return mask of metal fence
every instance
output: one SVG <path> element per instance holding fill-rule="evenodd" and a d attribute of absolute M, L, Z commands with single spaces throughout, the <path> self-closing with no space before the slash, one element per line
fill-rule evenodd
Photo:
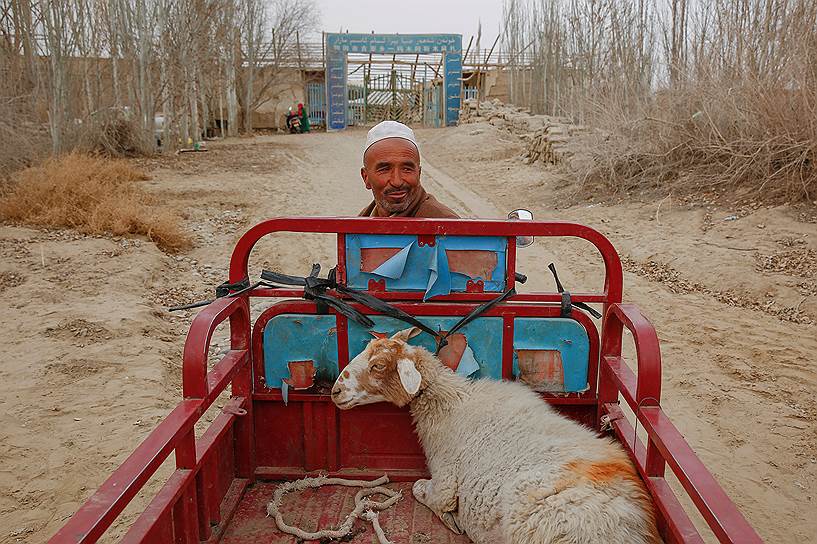
<path fill-rule="evenodd" d="M 325 88 L 323 83 L 319 82 L 309 82 L 306 87 L 307 95 L 307 103 L 310 125 L 315 126 L 325 126 L 326 122 L 325 97 Z"/>

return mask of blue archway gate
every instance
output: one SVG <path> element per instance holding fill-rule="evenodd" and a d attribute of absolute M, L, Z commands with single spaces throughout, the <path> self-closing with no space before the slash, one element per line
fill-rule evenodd
<path fill-rule="evenodd" d="M 325 38 L 327 130 L 342 130 L 348 126 L 348 69 L 347 54 L 353 53 L 390 54 L 442 54 L 443 58 L 444 117 L 446 126 L 456 125 L 459 115 L 462 79 L 462 36 L 458 34 L 368 34 L 326 33 Z"/>

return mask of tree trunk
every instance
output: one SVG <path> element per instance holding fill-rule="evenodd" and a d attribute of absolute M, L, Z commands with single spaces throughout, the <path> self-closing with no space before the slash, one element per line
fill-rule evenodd
<path fill-rule="evenodd" d="M 199 98 L 201 106 L 201 124 L 202 138 L 207 139 L 207 132 L 210 125 L 210 115 L 207 96 L 207 86 L 206 82 L 202 77 L 200 66 L 197 66 L 196 74 L 197 86 L 199 90 Z"/>
<path fill-rule="evenodd" d="M 249 0 L 247 11 L 245 15 L 246 27 L 247 53 L 247 58 L 242 62 L 242 66 L 246 65 L 245 72 L 246 73 L 244 111 L 244 132 L 248 134 L 252 134 L 252 122 L 254 81 L 256 60 L 255 55 L 256 48 L 255 19 L 255 4 L 254 0 Z"/>
<path fill-rule="evenodd" d="M 44 18 L 47 50 L 49 61 L 50 90 L 49 115 L 49 127 L 52 144 L 52 153 L 56 155 L 62 151 L 62 135 L 64 130 L 66 105 L 65 100 L 66 90 L 65 71 L 63 55 L 64 30 L 64 14 L 63 10 L 65 6 L 56 2 L 45 2 L 41 0 L 41 7 Z"/>
<path fill-rule="evenodd" d="M 228 48 L 227 62 L 225 66 L 226 70 L 227 101 L 228 119 L 228 136 L 233 137 L 237 135 L 238 121 L 237 75 L 236 66 L 236 58 L 235 51 L 237 46 L 236 41 L 235 31 L 231 30 L 231 38 Z"/>
<path fill-rule="evenodd" d="M 218 92 L 219 110 L 219 123 L 220 133 L 222 140 L 226 136 L 224 124 L 224 116 L 223 99 L 224 89 L 220 84 Z"/>
<path fill-rule="evenodd" d="M 201 137 L 199 118 L 198 101 L 198 94 L 197 83 L 195 77 L 188 77 L 187 94 L 190 111 L 191 125 L 191 135 L 194 143 L 199 141 Z M 189 75 L 190 68 L 184 71 Z"/>

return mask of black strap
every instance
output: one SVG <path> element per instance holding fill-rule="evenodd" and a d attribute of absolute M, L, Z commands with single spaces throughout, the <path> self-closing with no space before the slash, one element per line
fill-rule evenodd
<path fill-rule="evenodd" d="M 599 319 L 603 316 L 599 312 L 585 303 L 580 301 L 576 302 L 572 301 L 570 293 L 565 290 L 559 279 L 554 263 L 551 263 L 547 266 L 552 273 L 557 287 L 557 291 L 562 295 L 561 304 L 561 317 L 570 317 L 570 315 L 574 306 L 588 312 L 595 318 Z"/>
<path fill-rule="evenodd" d="M 191 309 L 209 305 L 217 299 L 225 297 L 232 298 L 253 290 L 265 283 L 260 281 L 250 285 L 249 278 L 244 278 L 243 280 L 233 283 L 224 282 L 216 287 L 216 299 L 211 299 L 188 304 L 169 307 L 167 311 L 177 311 Z"/>
<path fill-rule="evenodd" d="M 439 333 L 413 316 L 394 306 L 378 298 L 368 294 L 352 290 L 341 286 L 337 286 L 336 290 L 363 305 L 384 315 L 403 321 L 416 327 L 434 336 L 438 336 Z"/>
<path fill-rule="evenodd" d="M 371 329 L 375 323 L 367 316 L 341 300 L 326 293 L 326 289 L 337 288 L 333 269 L 327 278 L 318 278 L 321 267 L 317 263 L 312 265 L 312 269 L 308 277 L 300 277 L 263 270 L 261 276 L 262 280 L 287 285 L 304 286 L 304 299 L 315 301 L 321 311 L 325 311 L 326 307 L 331 307 L 340 314 L 358 323 L 366 329 Z"/>
<path fill-rule="evenodd" d="M 218 286 L 217 286 L 215 290 L 217 299 L 229 295 L 231 291 L 238 290 L 244 291 L 250 286 L 249 282 L 249 278 L 245 277 L 245 278 L 238 282 L 234 283 L 224 282 Z"/>
<path fill-rule="evenodd" d="M 571 314 L 573 305 L 570 293 L 566 291 L 562 291 L 561 294 L 562 295 L 561 302 L 561 317 L 569 317 Z"/>
<path fill-rule="evenodd" d="M 266 270 L 263 270 L 261 274 L 262 279 L 270 282 L 283 284 L 290 286 L 306 286 L 306 278 L 294 276 Z M 316 276 L 320 271 L 320 265 L 316 263 L 312 265 L 312 268 L 309 277 L 315 278 L 319 280 L 321 279 Z"/>
<path fill-rule="evenodd" d="M 352 319 L 370 330 L 374 325 L 372 320 L 346 303 L 339 299 L 326 294 L 325 290 L 330 288 L 370 309 L 387 316 L 400 320 L 420 329 L 438 339 L 437 354 L 447 343 L 447 337 L 466 325 L 495 305 L 506 300 L 517 292 L 513 286 L 498 297 L 488 301 L 476 307 L 453 326 L 444 336 L 408 313 L 372 295 L 351 289 L 336 283 L 335 268 L 331 269 L 327 278 L 319 278 L 320 265 L 314 264 L 310 276 L 303 278 L 265 270 L 261 274 L 262 279 L 266 281 L 288 285 L 304 285 L 304 298 L 310 300 L 330 306 L 340 313 Z"/>
<path fill-rule="evenodd" d="M 435 355 L 439 354 L 440 350 L 447 344 L 447 337 L 455 333 L 460 329 L 497 304 L 506 300 L 516 294 L 515 287 L 513 286 L 497 297 L 476 307 L 460 320 L 443 335 L 438 333 L 439 341 Z"/>
<path fill-rule="evenodd" d="M 320 294 L 316 294 L 309 297 L 318 303 L 322 303 L 334 309 L 342 315 L 358 323 L 366 329 L 370 329 L 374 327 L 374 323 L 369 317 L 355 309 L 351 306 L 332 296 Z"/>

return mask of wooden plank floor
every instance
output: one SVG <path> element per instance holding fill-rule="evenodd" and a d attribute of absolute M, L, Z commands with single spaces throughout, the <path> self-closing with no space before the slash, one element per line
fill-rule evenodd
<path fill-rule="evenodd" d="M 388 487 L 402 490 L 403 498 L 394 506 L 380 514 L 380 522 L 388 538 L 396 544 L 466 544 L 471 542 L 466 536 L 459 536 L 448 530 L 430 510 L 415 501 L 411 493 L 411 483 L 392 483 Z M 326 486 L 316 490 L 311 489 L 286 494 L 281 510 L 287 523 L 307 531 L 338 526 L 354 506 L 354 495 L 360 488 L 337 486 Z M 274 519 L 266 515 L 266 507 L 276 487 L 275 482 L 259 482 L 247 490 L 221 540 L 223 544 L 239 544 L 263 542 L 267 544 L 295 544 L 301 542 L 297 538 L 278 532 Z M 342 541 L 354 544 L 376 544 L 377 540 L 370 523 L 358 520 L 353 527 L 354 538 Z M 374 496 L 375 500 L 383 500 L 383 497 Z"/>

